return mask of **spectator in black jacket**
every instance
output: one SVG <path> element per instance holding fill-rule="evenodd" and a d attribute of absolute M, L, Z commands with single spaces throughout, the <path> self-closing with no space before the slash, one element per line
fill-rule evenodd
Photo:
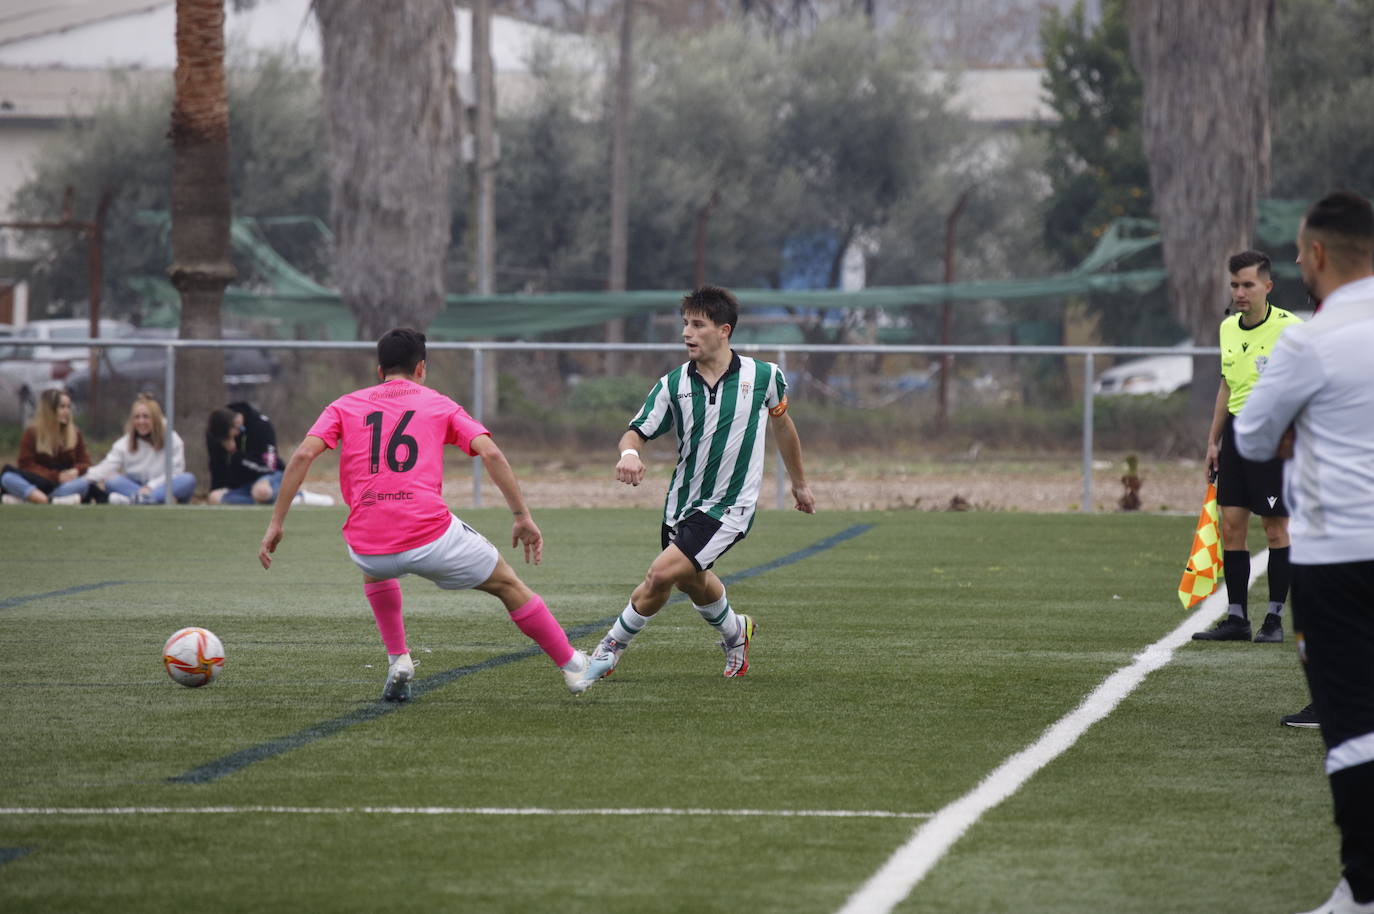
<path fill-rule="evenodd" d="M 282 476 L 281 465 L 276 450 L 276 432 L 268 417 L 247 402 L 236 402 L 211 413 L 206 430 L 206 442 L 210 474 L 209 502 L 213 504 L 265 504 L 274 502 Z"/>
<path fill-rule="evenodd" d="M 236 402 L 211 413 L 206 429 L 206 441 L 211 480 L 208 501 L 212 504 L 269 504 L 275 502 L 282 477 L 282 463 L 277 454 L 276 430 L 268 418 L 247 402 Z M 331 496 L 306 491 L 301 489 L 294 500 L 299 504 L 328 506 L 334 504 Z"/>

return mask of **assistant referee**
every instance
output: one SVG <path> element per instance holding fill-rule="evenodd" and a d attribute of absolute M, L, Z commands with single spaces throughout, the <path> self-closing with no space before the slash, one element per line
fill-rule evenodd
<path fill-rule="evenodd" d="M 1260 251 L 1248 250 L 1232 255 L 1228 261 L 1232 304 L 1231 315 L 1220 324 L 1221 376 L 1208 438 L 1206 467 L 1209 478 L 1215 473 L 1223 548 L 1223 564 L 1228 600 L 1227 614 L 1213 629 L 1193 634 L 1194 641 L 1250 641 L 1252 632 L 1248 614 L 1250 559 L 1247 536 L 1251 513 L 1260 515 L 1269 548 L 1268 575 L 1269 607 L 1254 642 L 1283 642 L 1282 610 L 1288 594 L 1290 575 L 1288 512 L 1283 499 L 1282 460 L 1255 461 L 1244 459 L 1236 449 L 1233 424 L 1265 367 L 1274 346 L 1287 328 L 1301 322 L 1295 315 L 1268 302 L 1268 295 L 1273 287 L 1270 258 Z"/>

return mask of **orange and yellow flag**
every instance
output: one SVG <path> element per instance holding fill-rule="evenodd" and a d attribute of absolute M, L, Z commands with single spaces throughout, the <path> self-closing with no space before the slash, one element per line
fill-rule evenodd
<path fill-rule="evenodd" d="M 1222 550 L 1216 488 L 1214 483 L 1209 482 L 1185 571 L 1179 584 L 1178 595 L 1185 608 L 1190 608 L 1215 591 L 1223 577 Z"/>

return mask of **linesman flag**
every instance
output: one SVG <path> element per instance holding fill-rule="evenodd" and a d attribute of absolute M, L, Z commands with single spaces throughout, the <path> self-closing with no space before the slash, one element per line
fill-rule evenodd
<path fill-rule="evenodd" d="M 1209 482 L 1186 567 L 1179 585 L 1178 595 L 1185 608 L 1190 608 L 1214 592 L 1223 578 L 1222 547 L 1219 524 L 1216 484 Z"/>

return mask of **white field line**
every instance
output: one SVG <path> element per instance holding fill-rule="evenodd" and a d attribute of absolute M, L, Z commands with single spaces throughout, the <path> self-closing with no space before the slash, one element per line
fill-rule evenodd
<path fill-rule="evenodd" d="M 636 808 L 448 807 L 361 806 L 339 807 L 249 806 L 213 806 L 191 807 L 167 806 L 131 806 L 127 807 L 0 807 L 0 816 L 128 816 L 186 814 L 235 814 L 338 815 L 361 814 L 402 815 L 529 816 L 657 816 L 871 818 L 919 819 L 930 818 L 931 813 L 872 810 L 785 810 L 684 808 Z"/>
<path fill-rule="evenodd" d="M 1074 745 L 1082 734 L 1109 714 L 1154 671 L 1170 662 L 1175 650 L 1226 608 L 1226 595 L 1224 585 L 1201 603 L 1179 626 L 1136 656 L 1131 664 L 1116 671 L 1087 696 L 1077 708 L 1048 728 L 1035 742 L 1008 758 L 967 794 L 933 814 L 848 900 L 837 914 L 886 914 L 903 901 L 959 838 L 987 812 L 1017 792 L 1038 771 Z M 1267 549 L 1252 558 L 1250 585 L 1267 569 Z"/>

